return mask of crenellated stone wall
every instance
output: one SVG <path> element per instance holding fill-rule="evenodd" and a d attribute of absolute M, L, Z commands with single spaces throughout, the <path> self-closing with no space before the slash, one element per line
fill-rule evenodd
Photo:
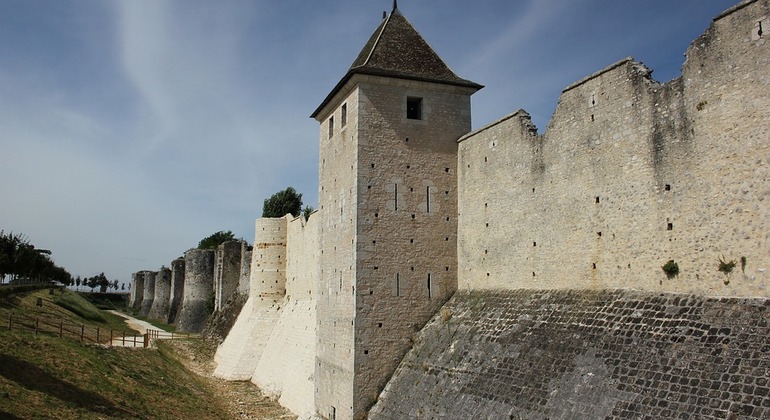
<path fill-rule="evenodd" d="M 254 381 L 302 418 L 361 418 L 377 399 L 371 418 L 766 418 L 768 408 L 770 260 L 770 123 L 770 49 L 759 27 L 770 28 L 770 1 L 747 0 L 724 12 L 689 48 L 681 77 L 663 84 L 654 80 L 648 67 L 628 57 L 566 87 L 548 126 L 541 135 L 522 109 L 470 134 L 470 89 L 377 75 L 352 74 L 315 115 L 320 123 L 319 211 L 305 219 L 257 219 L 250 269 L 250 296 L 233 328 L 216 353 L 217 377 Z M 423 100 L 425 120 L 407 121 L 404 106 L 414 97 Z M 676 274 L 661 269 L 670 259 L 679 266 Z M 729 271 L 720 262 L 735 264 Z"/>
<path fill-rule="evenodd" d="M 459 140 L 459 287 L 464 289 L 573 288 L 605 288 L 630 287 L 652 291 L 674 291 L 716 296 L 770 296 L 770 238 L 766 222 L 770 219 L 770 143 L 766 116 L 770 109 L 770 52 L 763 38 L 755 38 L 756 23 L 769 13 L 767 2 L 757 1 L 737 7 L 716 18 L 711 27 L 689 47 L 682 77 L 661 85 L 650 77 L 650 70 L 632 59 L 623 60 L 565 88 L 544 135 L 537 134 L 525 111 L 518 111 Z M 661 268 L 669 259 L 678 263 L 679 275 L 668 277 Z M 719 260 L 737 263 L 729 275 L 719 271 Z"/>

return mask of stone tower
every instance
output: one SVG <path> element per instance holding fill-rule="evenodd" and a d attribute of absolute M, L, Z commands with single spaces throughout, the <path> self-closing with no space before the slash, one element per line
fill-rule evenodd
<path fill-rule="evenodd" d="M 315 396 L 317 413 L 328 418 L 347 419 L 364 417 L 411 344 L 410 337 L 423 326 L 457 288 L 457 139 L 471 130 L 470 96 L 483 86 L 456 76 L 393 4 L 393 11 L 382 20 L 348 71 L 312 115 L 321 124 L 319 189 L 321 254 L 318 294 L 316 382 Z"/>

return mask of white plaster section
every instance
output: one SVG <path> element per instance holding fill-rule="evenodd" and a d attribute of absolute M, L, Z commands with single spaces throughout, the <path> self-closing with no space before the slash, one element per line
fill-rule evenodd
<path fill-rule="evenodd" d="M 272 301 L 255 296 L 250 296 L 243 308 L 236 322 L 227 337 L 219 347 L 215 355 L 216 368 L 214 372 L 215 376 L 230 380 L 250 380 L 255 370 L 278 318 L 280 314 L 277 304 L 272 303 Z"/>
<path fill-rule="evenodd" d="M 302 418 L 312 418 L 315 412 L 314 395 L 315 332 L 316 314 L 314 291 L 318 273 L 318 231 L 313 216 L 306 222 L 302 216 L 291 221 L 288 217 L 277 219 L 257 219 L 252 264 L 251 293 L 235 324 L 215 355 L 215 376 L 233 380 L 250 380 L 261 387 L 266 394 L 276 397 L 281 404 Z"/>

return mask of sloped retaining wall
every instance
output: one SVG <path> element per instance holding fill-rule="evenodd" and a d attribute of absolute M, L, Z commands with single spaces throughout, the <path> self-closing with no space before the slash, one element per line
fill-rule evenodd
<path fill-rule="evenodd" d="M 770 418 L 770 299 L 704 298 L 691 295 L 622 291 L 542 291 L 520 290 L 500 292 L 458 292 L 415 338 L 415 344 L 369 414 L 372 419 L 401 418 L 530 418 Z"/>

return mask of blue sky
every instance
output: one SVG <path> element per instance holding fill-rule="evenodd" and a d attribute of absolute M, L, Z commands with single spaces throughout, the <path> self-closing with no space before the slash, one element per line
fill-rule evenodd
<path fill-rule="evenodd" d="M 0 229 L 24 234 L 38 247 L 51 249 L 54 260 L 75 275 L 90 276 L 104 271 L 110 279 L 129 280 L 131 272 L 165 266 L 204 237 L 221 229 L 252 242 L 254 218 L 260 216 L 263 199 L 288 186 L 294 186 L 312 207 L 317 205 L 318 123 L 308 117 L 341 78 L 382 18 L 382 11 L 392 9 L 392 0 L 278 1 L 126 0 L 0 0 Z M 458 75 L 487 86 L 473 97 L 473 127 L 478 128 L 520 108 L 527 110 L 542 133 L 564 86 L 630 55 L 654 70 L 653 76 L 662 83 L 679 76 L 687 46 L 709 26 L 711 19 L 736 2 L 717 0 L 478 0 L 401 0 L 399 9 Z"/>

